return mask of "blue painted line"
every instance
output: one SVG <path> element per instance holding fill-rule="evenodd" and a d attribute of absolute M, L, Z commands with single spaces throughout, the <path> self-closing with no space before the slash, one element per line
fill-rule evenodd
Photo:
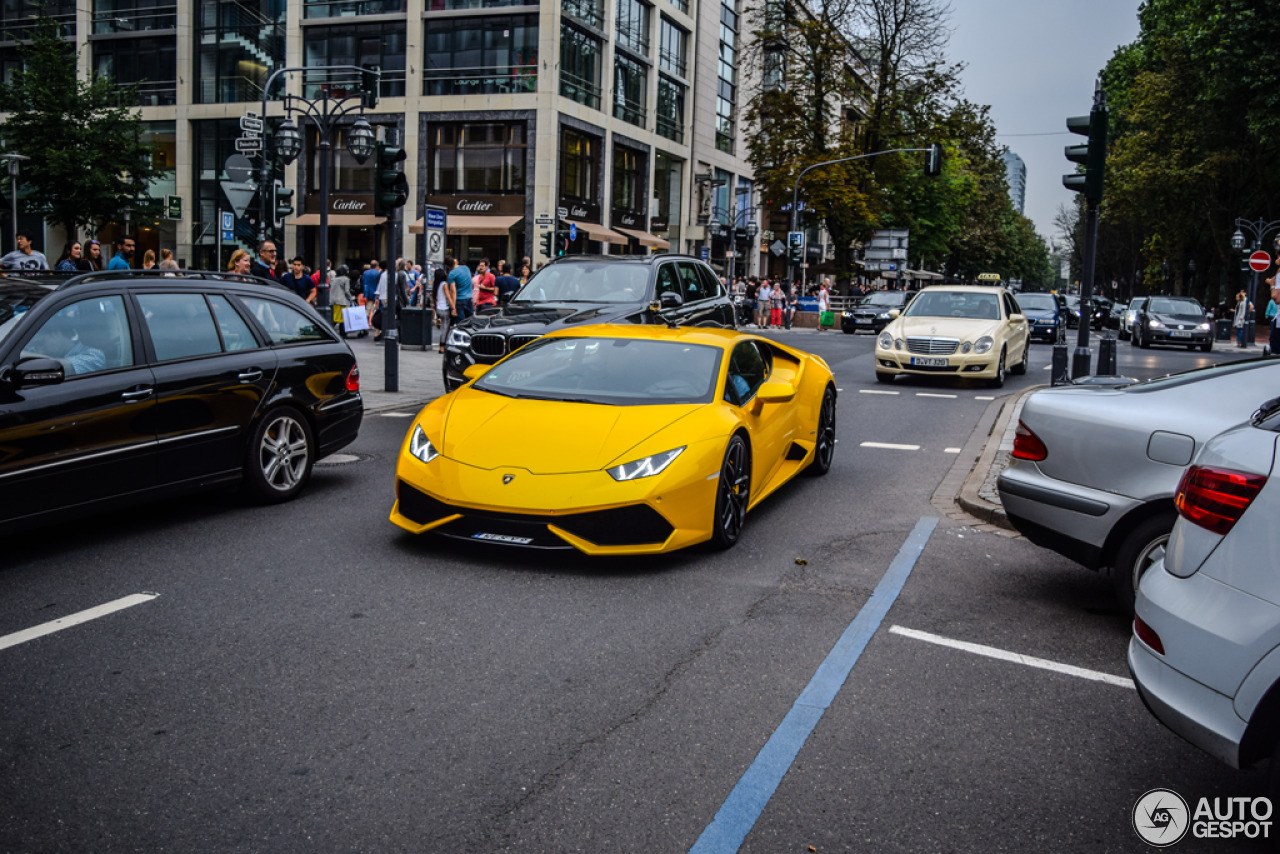
<path fill-rule="evenodd" d="M 867 602 L 846 629 L 779 725 L 735 786 L 714 818 L 690 850 L 690 854 L 729 854 L 739 849 L 801 749 L 846 680 L 849 674 L 899 595 L 938 522 L 937 518 L 921 518 L 915 525 Z"/>

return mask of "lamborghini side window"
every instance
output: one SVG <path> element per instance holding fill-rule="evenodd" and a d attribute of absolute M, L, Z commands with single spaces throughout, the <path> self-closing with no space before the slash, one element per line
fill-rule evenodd
<path fill-rule="evenodd" d="M 769 376 L 769 363 L 755 342 L 743 342 L 735 347 L 730 358 L 725 393 L 725 398 L 728 402 L 740 406 L 749 401 Z"/>

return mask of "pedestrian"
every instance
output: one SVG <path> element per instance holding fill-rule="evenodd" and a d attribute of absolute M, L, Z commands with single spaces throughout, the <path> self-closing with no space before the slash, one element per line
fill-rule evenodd
<path fill-rule="evenodd" d="M 451 326 L 455 319 L 456 311 L 456 287 L 449 279 L 443 267 L 437 267 L 434 272 L 431 290 L 431 297 L 435 312 L 436 324 L 440 329 L 439 344 L 439 351 L 442 355 L 445 351 L 445 343 Z"/>
<path fill-rule="evenodd" d="M 103 269 L 100 244 L 97 240 L 91 239 L 83 244 L 82 256 L 76 267 L 78 271 L 89 272 L 98 271 Z"/>
<path fill-rule="evenodd" d="M 769 324 L 772 294 L 772 286 L 770 280 L 764 279 L 761 284 L 756 296 L 756 326 L 760 328 L 767 328 Z"/>
<path fill-rule="evenodd" d="M 747 284 L 744 278 L 738 277 L 733 284 L 732 295 L 732 300 L 737 323 L 745 326 L 746 322 L 744 318 L 744 303 L 746 299 Z"/>
<path fill-rule="evenodd" d="M 16 233 L 17 248 L 0 258 L 0 268 L 8 270 L 48 270 L 48 264 L 46 256 L 32 246 L 33 236 L 29 231 L 23 229 Z"/>
<path fill-rule="evenodd" d="M 771 309 L 770 313 L 771 319 L 771 326 L 780 328 L 783 324 L 783 314 L 786 308 L 787 298 L 787 294 L 783 282 L 779 282 L 771 291 L 770 302 Z"/>
<path fill-rule="evenodd" d="M 153 249 L 147 249 L 144 253 L 142 265 L 142 270 L 148 270 L 155 269 L 156 265 L 156 255 Z"/>
<path fill-rule="evenodd" d="M 345 337 L 344 309 L 351 305 L 351 296 L 349 270 L 346 265 L 339 265 L 330 281 L 330 298 L 333 309 L 332 317 L 340 337 Z"/>
<path fill-rule="evenodd" d="M 281 276 L 280 281 L 307 302 L 314 305 L 316 301 L 316 296 L 319 273 L 308 273 L 305 268 L 305 260 L 300 256 L 295 256 L 290 263 L 290 270 Z"/>
<path fill-rule="evenodd" d="M 519 282 L 522 287 L 527 283 L 532 274 L 532 270 L 529 262 L 527 259 L 520 265 Z"/>
<path fill-rule="evenodd" d="M 136 243 L 133 237 L 127 234 L 121 234 L 114 240 L 115 252 L 108 265 L 108 270 L 130 270 L 136 247 Z"/>
<path fill-rule="evenodd" d="M 1266 317 L 1269 322 L 1270 329 L 1269 338 L 1269 353 L 1273 358 L 1280 352 L 1280 282 L 1274 277 L 1267 282 L 1271 288 L 1270 299 L 1266 312 Z"/>
<path fill-rule="evenodd" d="M 1249 314 L 1253 311 L 1253 306 L 1248 300 L 1246 292 L 1242 290 L 1237 293 L 1233 324 L 1236 331 L 1237 347 L 1242 348 L 1246 346 L 1246 331 Z"/>
<path fill-rule="evenodd" d="M 473 286 L 471 270 L 451 255 L 446 255 L 445 262 L 448 278 L 455 288 L 455 322 L 459 323 L 474 315 Z"/>
<path fill-rule="evenodd" d="M 172 250 L 165 248 L 161 248 L 159 268 L 163 270 L 176 270 L 180 268 L 173 256 Z"/>
<path fill-rule="evenodd" d="M 253 259 L 248 251 L 240 247 L 233 252 L 228 263 L 227 269 L 229 272 L 246 275 L 250 274 Z"/>
<path fill-rule="evenodd" d="M 495 285 L 497 289 L 498 301 L 504 304 L 512 298 L 522 285 L 519 279 L 512 275 L 511 263 L 502 260 L 499 265 L 500 274 L 495 279 Z"/>
<path fill-rule="evenodd" d="M 374 313 L 377 307 L 377 292 L 381 272 L 378 261 L 374 258 L 364 270 L 361 276 L 361 284 L 362 292 L 365 302 L 366 314 L 371 326 Z"/>
<path fill-rule="evenodd" d="M 82 257 L 82 244 L 78 241 L 71 241 L 66 244 L 62 253 L 55 265 L 54 270 L 61 271 L 75 272 L 78 268 L 78 263 Z"/>
<path fill-rule="evenodd" d="M 819 323 L 818 332 L 824 331 L 827 325 L 833 325 L 833 316 L 831 312 L 830 289 L 830 278 L 824 278 L 818 292 Z"/>
<path fill-rule="evenodd" d="M 790 285 L 786 288 L 787 294 L 787 304 L 785 310 L 785 328 L 790 330 L 794 321 L 795 315 L 798 309 L 798 292 L 794 285 Z"/>
<path fill-rule="evenodd" d="M 268 239 L 262 241 L 258 247 L 258 258 L 252 265 L 252 274 L 260 278 L 273 282 L 279 281 L 275 269 L 277 261 L 277 249 L 275 243 Z"/>
<path fill-rule="evenodd" d="M 473 290 L 476 309 L 497 304 L 498 290 L 496 286 L 496 277 L 489 271 L 488 259 L 481 259 L 477 265 L 477 271 L 473 278 Z"/>

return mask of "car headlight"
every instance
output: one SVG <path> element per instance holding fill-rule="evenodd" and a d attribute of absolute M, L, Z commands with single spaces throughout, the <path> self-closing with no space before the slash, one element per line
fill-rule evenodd
<path fill-rule="evenodd" d="M 1208 331 L 1212 328 L 1210 323 L 1206 322 L 1198 325 L 1197 329 L 1200 331 Z"/>
<path fill-rule="evenodd" d="M 1155 319 L 1149 319 L 1148 324 L 1149 328 L 1153 329 L 1157 329 L 1164 328 L 1164 324 L 1159 321 Z"/>
<path fill-rule="evenodd" d="M 469 346 L 471 338 L 470 332 L 460 329 L 455 328 L 450 330 L 447 342 L 448 345 L 464 348 Z"/>
<path fill-rule="evenodd" d="M 423 463 L 429 463 L 439 456 L 439 451 L 433 446 L 420 425 L 415 425 L 409 444 L 409 452 Z"/>
<path fill-rule="evenodd" d="M 887 319 L 891 318 L 889 312 L 883 312 L 879 314 L 878 313 L 877 318 L 880 319 Z"/>
<path fill-rule="evenodd" d="M 843 311 L 842 316 L 846 318 L 853 317 L 853 312 L 849 311 Z"/>
<path fill-rule="evenodd" d="M 994 344 L 994 339 L 990 336 L 983 336 L 976 341 L 974 345 L 974 353 L 979 355 L 984 354 L 990 351 Z"/>
<path fill-rule="evenodd" d="M 904 342 L 902 338 L 898 338 L 894 340 L 894 348 L 900 351 L 904 349 Z"/>
<path fill-rule="evenodd" d="M 961 354 L 968 354 L 974 348 L 971 342 L 965 341 L 961 347 Z"/>
<path fill-rule="evenodd" d="M 606 470 L 616 481 L 627 481 L 654 476 L 661 473 L 684 451 L 686 446 L 678 448 L 615 466 Z"/>
<path fill-rule="evenodd" d="M 877 340 L 877 346 L 881 349 L 890 350 L 888 349 L 893 349 L 894 343 L 893 336 L 887 332 L 882 332 Z"/>

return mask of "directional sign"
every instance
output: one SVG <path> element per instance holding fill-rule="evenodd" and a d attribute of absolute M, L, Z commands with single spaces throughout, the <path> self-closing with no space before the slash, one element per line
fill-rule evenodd
<path fill-rule="evenodd" d="M 429 229 L 436 229 L 445 230 L 447 218 L 445 209 L 441 207 L 434 207 L 428 206 L 425 212 L 425 226 Z"/>
<path fill-rule="evenodd" d="M 800 231 L 789 232 L 788 241 L 791 246 L 804 246 L 804 233 Z"/>
<path fill-rule="evenodd" d="M 554 224 L 554 218 L 549 214 L 542 213 L 544 214 L 538 214 L 535 219 L 535 224 L 538 226 L 550 226 Z"/>
<path fill-rule="evenodd" d="M 264 127 L 262 118 L 250 111 L 240 118 L 239 123 L 239 127 L 248 134 L 261 134 Z"/>
<path fill-rule="evenodd" d="M 1271 264 L 1271 260 L 1270 256 L 1267 252 L 1259 250 L 1251 254 L 1249 258 L 1249 265 L 1252 270 L 1258 272 L 1263 272 L 1267 270 Z"/>
<path fill-rule="evenodd" d="M 244 136 L 234 139 L 234 145 L 237 152 L 257 152 L 262 150 L 263 144 L 261 137 L 251 136 Z"/>

